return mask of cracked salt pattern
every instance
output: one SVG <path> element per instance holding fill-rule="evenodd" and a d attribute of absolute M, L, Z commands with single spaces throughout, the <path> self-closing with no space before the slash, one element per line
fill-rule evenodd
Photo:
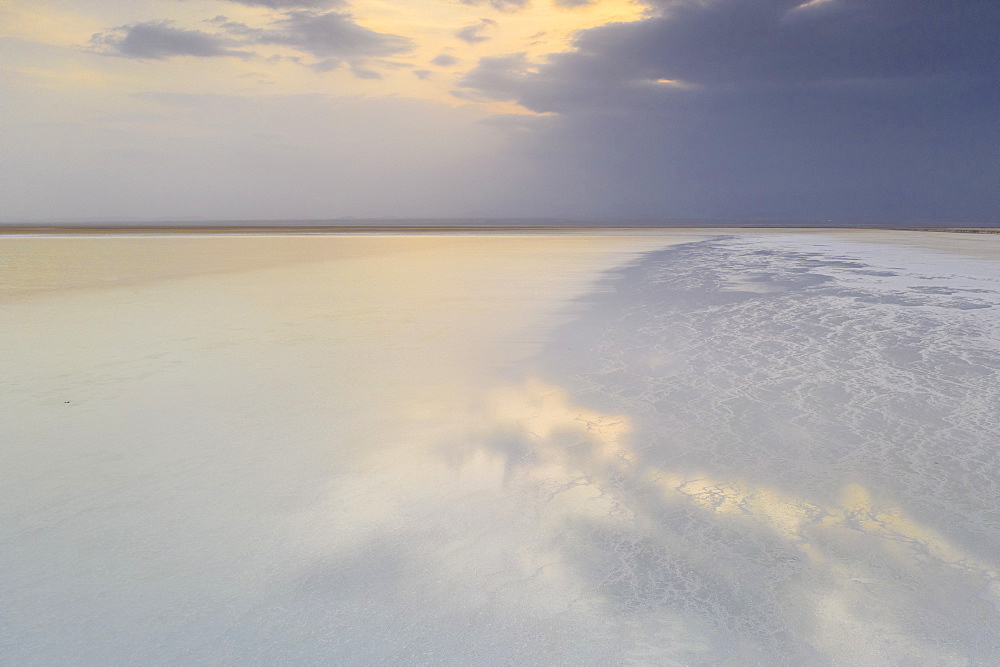
<path fill-rule="evenodd" d="M 707 653 L 674 655 L 680 662 L 797 664 L 996 664 L 1000 659 L 1000 520 L 1000 276 L 992 264 L 911 251 L 902 267 L 879 257 L 884 248 L 836 241 L 808 243 L 793 237 L 727 237 L 666 249 L 621 272 L 612 289 L 590 299 L 589 309 L 546 354 L 548 366 L 579 402 L 608 414 L 627 415 L 633 425 L 620 454 L 578 465 L 624 518 L 616 524 L 583 521 L 566 535 L 569 552 L 588 554 L 581 565 L 618 614 L 677 614 L 696 624 L 711 648 Z"/>

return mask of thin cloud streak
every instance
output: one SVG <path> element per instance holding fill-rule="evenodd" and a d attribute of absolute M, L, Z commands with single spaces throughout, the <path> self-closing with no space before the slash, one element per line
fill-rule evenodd
<path fill-rule="evenodd" d="M 343 0 L 228 0 L 228 1 L 247 6 L 256 6 L 282 10 L 283 9 L 327 9 L 336 7 L 339 8 L 346 6 L 347 3 Z"/>
<path fill-rule="evenodd" d="M 515 12 L 526 8 L 529 4 L 528 0 L 462 0 L 462 4 L 477 6 L 489 6 L 496 10 L 503 12 Z"/>
<path fill-rule="evenodd" d="M 318 12 L 307 10 L 291 10 L 284 13 L 266 28 L 255 28 L 221 15 L 204 22 L 220 29 L 220 34 L 174 27 L 170 21 L 164 20 L 120 26 L 92 36 L 88 48 L 98 53 L 142 60 L 162 60 L 178 56 L 250 58 L 256 55 L 252 47 L 267 45 L 285 46 L 317 59 L 310 66 L 321 72 L 336 70 L 346 63 L 356 77 L 364 79 L 380 79 L 382 75 L 366 64 L 368 60 L 404 54 L 412 50 L 414 42 L 406 37 L 378 32 L 358 25 L 349 14 L 338 12 Z"/>
<path fill-rule="evenodd" d="M 485 32 L 495 26 L 496 22 L 490 19 L 484 18 L 479 23 L 464 27 L 455 33 L 456 37 L 470 44 L 474 44 L 486 41 L 491 38 Z"/>
<path fill-rule="evenodd" d="M 190 30 L 173 27 L 169 21 L 162 20 L 119 26 L 105 33 L 97 33 L 92 36 L 89 43 L 90 49 L 98 53 L 142 60 L 161 60 L 175 56 L 212 57 L 249 57 L 252 53 L 231 48 L 238 43 L 226 37 L 196 30 Z"/>
<path fill-rule="evenodd" d="M 380 57 L 396 55 L 412 50 L 413 41 L 403 36 L 381 33 L 361 26 L 354 22 L 349 14 L 335 12 L 319 13 L 307 11 L 293 11 L 287 13 L 270 28 L 256 31 L 254 39 L 257 43 L 286 45 L 323 59 L 348 59 L 360 57 Z"/>

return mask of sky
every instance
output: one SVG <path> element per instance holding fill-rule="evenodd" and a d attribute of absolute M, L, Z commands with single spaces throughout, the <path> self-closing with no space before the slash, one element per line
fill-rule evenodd
<path fill-rule="evenodd" d="M 744 220 L 1000 224 L 1000 2 L 989 0 L 282 0 L 0 0 L 0 221 L 345 219 L 349 218 L 545 218 L 623 220 Z"/>

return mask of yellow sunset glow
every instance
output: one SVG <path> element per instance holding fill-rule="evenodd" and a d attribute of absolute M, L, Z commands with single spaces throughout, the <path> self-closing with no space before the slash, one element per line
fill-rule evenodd
<path fill-rule="evenodd" d="M 577 32 L 605 24 L 638 20 L 646 11 L 643 5 L 632 0 L 600 0 L 575 8 L 560 7 L 550 0 L 536 1 L 517 11 L 499 11 L 488 4 L 470 5 L 455 1 L 379 0 L 356 2 L 344 9 L 361 28 L 410 39 L 413 49 L 391 57 L 370 60 L 366 67 L 380 78 L 358 78 L 346 65 L 324 73 L 305 67 L 316 59 L 283 45 L 252 44 L 253 56 L 206 58 L 185 56 L 152 60 L 131 60 L 92 53 L 89 43 L 94 34 L 111 32 L 117 27 L 152 21 L 169 21 L 170 27 L 219 34 L 212 20 L 220 16 L 253 28 L 268 28 L 282 15 L 270 9 L 217 0 L 181 3 L 159 0 L 136 4 L 97 0 L 83 4 L 41 0 L 31 3 L 16 3 L 1 10 L 0 37 L 42 45 L 51 51 L 36 62 L 8 62 L 8 71 L 31 77 L 39 87 L 117 91 L 121 93 L 147 91 L 252 95 L 314 93 L 371 97 L 396 96 L 436 101 L 455 106 L 473 103 L 450 94 L 464 75 L 483 58 L 523 53 L 528 62 L 543 63 L 549 54 L 570 50 Z M 481 102 L 489 111 L 524 112 L 517 104 Z M 461 29 L 479 25 L 479 41 L 462 40 L 458 35 Z M 444 66 L 431 62 L 443 54 L 454 61 Z"/>

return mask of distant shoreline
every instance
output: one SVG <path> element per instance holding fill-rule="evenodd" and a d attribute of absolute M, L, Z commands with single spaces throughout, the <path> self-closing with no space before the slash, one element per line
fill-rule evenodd
<path fill-rule="evenodd" d="M 336 225 L 325 224 L 307 225 L 254 224 L 250 225 L 230 224 L 185 225 L 163 224 L 108 224 L 68 225 L 32 224 L 0 225 L 0 236 L 37 235 L 61 236 L 66 235 L 251 235 L 259 234 L 304 235 L 409 234 L 460 234 L 477 235 L 500 234 L 548 234 L 600 232 L 649 232 L 720 229 L 781 231 L 907 231 L 979 234 L 1000 234 L 1000 227 L 900 227 L 884 225 L 797 225 L 791 226 L 763 223 L 731 224 L 709 223 L 691 223 L 682 225 L 522 225 Z"/>

